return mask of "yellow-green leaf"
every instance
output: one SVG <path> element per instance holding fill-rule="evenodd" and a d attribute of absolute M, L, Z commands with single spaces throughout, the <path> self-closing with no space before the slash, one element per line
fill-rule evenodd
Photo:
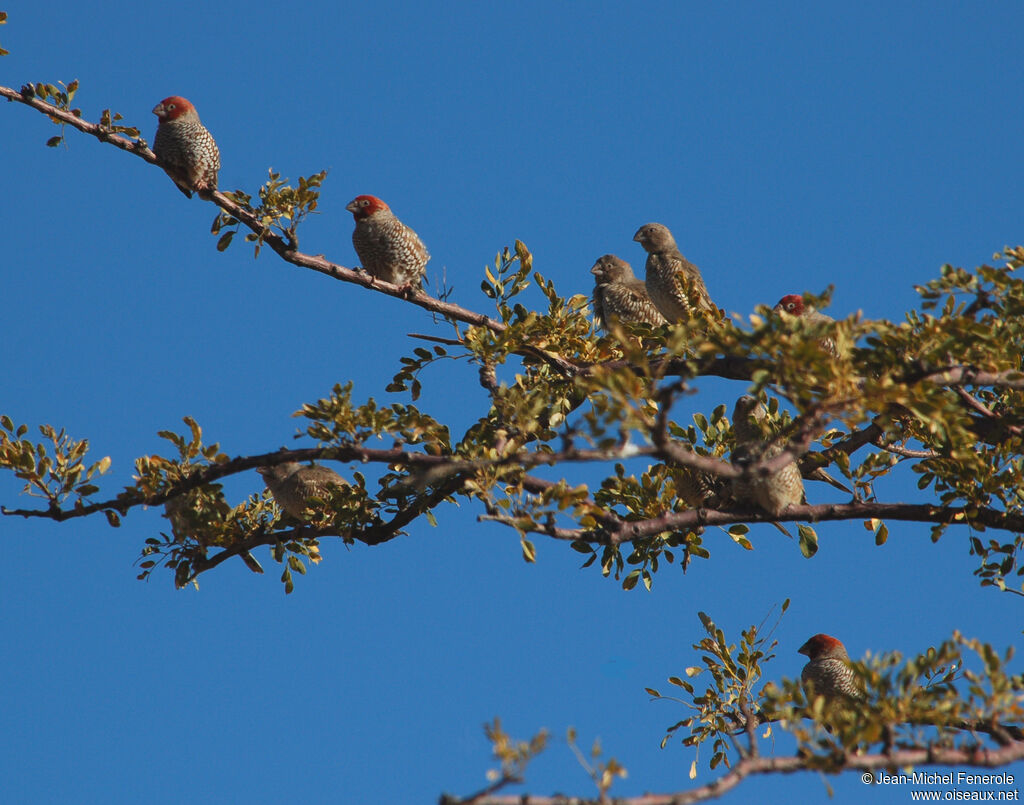
<path fill-rule="evenodd" d="M 814 556 L 818 549 L 817 535 L 813 528 L 804 524 L 798 524 L 799 538 L 799 542 L 801 553 L 807 558 Z"/>

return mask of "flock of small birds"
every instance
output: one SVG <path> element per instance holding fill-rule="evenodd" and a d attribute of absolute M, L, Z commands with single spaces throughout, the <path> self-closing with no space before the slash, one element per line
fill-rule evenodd
<path fill-rule="evenodd" d="M 608 330 L 616 324 L 665 325 L 701 317 L 713 322 L 722 315 L 712 302 L 699 269 L 682 255 L 670 230 L 661 223 L 641 225 L 633 239 L 647 252 L 645 281 L 637 278 L 628 262 L 610 253 L 599 258 L 591 269 L 595 279 L 593 305 L 595 326 Z M 420 289 L 430 253 L 415 232 L 397 218 L 386 203 L 373 195 L 359 195 L 345 207 L 354 217 L 353 245 L 364 269 L 376 279 L 408 289 Z M 193 104 L 181 96 L 169 96 L 152 109 L 159 122 L 152 149 L 161 167 L 189 199 L 194 192 L 207 199 L 216 188 L 221 155 L 212 134 L 203 126 Z M 744 475 L 727 485 L 711 473 L 678 467 L 673 475 L 678 494 L 690 507 L 725 507 L 733 503 L 753 505 L 777 517 L 790 506 L 805 503 L 803 479 L 822 480 L 850 492 L 818 467 L 803 472 L 794 461 L 767 476 Z M 257 469 L 284 513 L 301 521 L 308 517 L 310 499 L 328 500 L 332 488 L 349 485 L 339 474 L 327 467 L 288 462 Z M 810 657 L 800 676 L 805 690 L 830 699 L 860 695 L 842 642 L 820 633 L 810 638 L 798 651 Z M 733 465 L 741 469 L 777 455 L 783 448 L 765 437 L 761 424 L 765 417 L 764 405 L 746 394 L 737 401 L 732 417 L 736 444 L 730 458 Z M 780 300 L 773 310 L 814 322 L 834 320 L 808 306 L 801 295 L 789 294 Z M 167 515 L 172 523 L 181 522 L 184 497 L 167 502 Z M 830 338 L 819 342 L 825 351 L 836 356 L 836 343 Z"/>

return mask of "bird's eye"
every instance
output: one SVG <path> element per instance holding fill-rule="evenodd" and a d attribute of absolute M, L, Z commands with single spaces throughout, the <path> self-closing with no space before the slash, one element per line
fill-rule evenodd
<path fill-rule="evenodd" d="M 173 110 L 176 108 L 176 105 L 172 103 L 167 106 L 168 111 Z"/>

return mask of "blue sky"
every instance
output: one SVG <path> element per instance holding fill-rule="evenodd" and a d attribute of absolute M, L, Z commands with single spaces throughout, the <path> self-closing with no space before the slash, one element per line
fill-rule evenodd
<path fill-rule="evenodd" d="M 92 121 L 108 106 L 153 139 L 152 105 L 170 93 L 190 97 L 222 149 L 221 188 L 256 191 L 270 167 L 293 179 L 329 168 L 319 211 L 300 232 L 302 250 L 354 265 L 346 203 L 361 192 L 383 197 L 431 248 L 430 281 L 444 274 L 457 302 L 482 311 L 481 268 L 518 237 L 563 294 L 591 292 L 593 259 L 611 251 L 643 267 L 633 231 L 649 219 L 668 224 L 721 307 L 744 314 L 787 293 L 835 288 L 831 313 L 900 318 L 944 262 L 973 266 L 1020 240 L 1022 64 L 1012 47 L 1024 17 L 1019 4 L 733 3 L 298 4 L 182 2 L 168 7 L 52 0 L 42 20 L 37 3 L 0 2 L 11 18 L 0 30 L 0 84 L 80 79 L 76 103 Z M 779 626 L 775 676 L 800 674 L 799 644 L 819 630 L 840 636 L 855 657 L 891 650 L 914 655 L 959 630 L 1002 647 L 1019 641 L 1017 599 L 977 587 L 964 531 L 952 530 L 935 546 L 926 527 L 891 522 L 889 543 L 878 549 L 860 523 L 819 525 L 820 551 L 810 562 L 772 528 L 754 528 L 750 554 L 710 531 L 711 561 L 662 569 L 651 592 L 624 592 L 565 547 L 537 540 L 538 563 L 525 566 L 514 533 L 475 521 L 476 509 L 439 510 L 439 528 L 417 523 L 407 536 L 375 549 L 326 541 L 323 561 L 286 598 L 265 552 L 263 578 L 232 562 L 201 578 L 201 590 L 174 591 L 168 574 L 140 584 L 132 565 L 145 538 L 165 527 L 158 511 L 132 512 L 118 531 L 96 518 L 61 525 L 0 519 L 7 573 L 0 592 L 4 644 L 0 772 L 9 802 L 432 802 L 441 793 L 480 789 L 492 761 L 479 725 L 497 715 L 520 738 L 547 726 L 557 740 L 528 773 L 531 793 L 594 791 L 561 739 L 572 724 L 586 747 L 595 737 L 630 770 L 617 795 L 685 789 L 692 753 L 675 743 L 659 751 L 663 729 L 686 714 L 643 693 L 694 662 L 702 609 L 734 636 L 789 597 L 794 602 Z M 383 391 L 418 331 L 448 335 L 418 308 L 281 263 L 268 252 L 256 261 L 241 240 L 221 255 L 208 231 L 216 208 L 181 196 L 160 170 L 69 130 L 66 149 L 43 147 L 56 130 L 44 117 L 17 104 L 0 109 L 4 234 L 0 239 L 6 354 L 1 410 L 20 422 L 53 422 L 114 460 L 107 489 L 130 482 L 134 457 L 170 447 L 155 435 L 190 414 L 232 456 L 294 444 L 292 411 L 351 378 L 357 398 L 408 401 Z M 471 367 L 455 363 L 430 370 L 420 408 L 463 427 L 481 414 L 484 397 Z M 752 781 L 721 801 L 825 801 L 821 779 L 810 775 Z M 745 386 L 718 380 L 687 402 L 697 411 L 733 400 Z M 836 804 L 866 801 L 857 774 L 833 779 Z M 878 484 L 884 500 L 915 500 L 913 478 Z M 233 502 L 263 487 L 253 472 L 225 484 Z M 0 503 L 26 506 L 13 478 L 0 477 Z M 906 789 L 871 790 L 871 802 L 906 802 Z M 815 487 L 811 502 L 834 499 Z"/>

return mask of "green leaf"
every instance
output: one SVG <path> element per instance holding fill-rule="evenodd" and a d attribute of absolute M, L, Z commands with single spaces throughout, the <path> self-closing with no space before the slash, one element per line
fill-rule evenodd
<path fill-rule="evenodd" d="M 799 544 L 802 554 L 807 558 L 814 556 L 818 549 L 818 542 L 816 532 L 810 526 L 803 524 L 798 524 L 799 538 Z"/>
<path fill-rule="evenodd" d="M 753 547 L 751 543 L 746 537 L 741 534 L 733 533 L 732 529 L 729 529 L 728 533 L 735 543 L 747 550 L 753 550 Z"/>
<path fill-rule="evenodd" d="M 524 271 L 527 272 L 532 269 L 532 256 L 531 254 L 523 242 L 517 239 L 515 242 L 515 250 L 516 254 L 519 259 Z"/>

